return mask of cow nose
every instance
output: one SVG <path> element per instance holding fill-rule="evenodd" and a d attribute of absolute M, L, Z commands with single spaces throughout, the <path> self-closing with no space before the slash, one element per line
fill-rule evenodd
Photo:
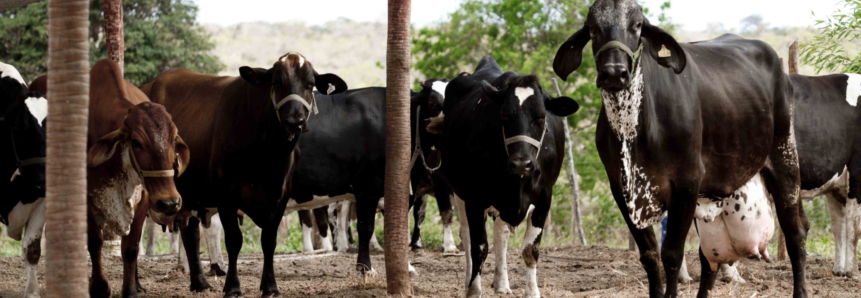
<path fill-rule="evenodd" d="M 305 128 L 305 119 L 304 115 L 299 115 L 301 116 L 290 116 L 285 118 L 284 124 L 286 128 L 292 131 L 303 131 Z"/>
<path fill-rule="evenodd" d="M 530 174 L 533 168 L 532 165 L 532 161 L 528 159 L 515 159 L 510 162 L 510 167 L 513 173 L 516 175 L 522 176 Z"/>
<path fill-rule="evenodd" d="M 627 88 L 630 81 L 630 75 L 626 66 L 618 64 L 612 65 L 605 65 L 598 77 L 598 87 L 610 91 L 619 91 Z"/>
<path fill-rule="evenodd" d="M 164 214 L 169 216 L 175 214 L 179 211 L 180 205 L 180 201 L 179 197 L 174 199 L 170 199 L 160 200 L 156 203 L 156 211 Z"/>

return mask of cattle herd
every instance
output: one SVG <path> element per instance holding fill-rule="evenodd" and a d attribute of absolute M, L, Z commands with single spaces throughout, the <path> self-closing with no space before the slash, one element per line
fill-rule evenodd
<path fill-rule="evenodd" d="M 584 26 L 560 46 L 552 66 L 562 80 L 580 67 L 583 50 L 591 40 L 602 103 L 595 141 L 615 199 L 639 249 L 640 260 L 647 274 L 649 297 L 678 297 L 678 281 L 690 281 L 684 260 L 684 241 L 693 222 L 702 239 L 699 254 L 702 270 L 698 297 L 707 297 L 718 275 L 742 281 L 734 266 L 742 258 L 770 259 L 766 247 L 775 230 L 773 212 L 785 236 L 792 267 L 794 297 L 806 297 L 805 274 L 807 219 L 799 200 L 826 195 L 836 249 L 833 271 L 836 276 L 856 276 L 856 244 L 861 231 L 861 209 L 857 200 L 861 185 L 860 75 L 842 74 L 814 77 L 785 74 L 775 51 L 765 43 L 730 35 L 695 43 L 681 43 L 648 21 L 635 0 L 598 0 L 591 7 Z M 209 290 L 199 253 L 201 224 L 207 229 L 214 273 L 225 276 L 224 297 L 242 297 L 237 260 L 243 241 L 240 222 L 246 216 L 262 229 L 263 268 L 259 288 L 263 297 L 280 296 L 273 265 L 277 230 L 285 212 L 300 211 L 306 250 L 311 250 L 311 211 L 316 219 L 325 249 L 346 250 L 352 212 L 358 233 L 357 270 L 363 274 L 376 273 L 370 258 L 376 212 L 384 211 L 383 192 L 385 161 L 385 87 L 348 90 L 347 83 L 335 74 L 319 74 L 303 54 L 288 53 L 276 59 L 270 68 L 240 67 L 240 77 L 221 77 L 180 69 L 167 70 L 139 88 L 124 80 L 119 65 L 109 60 L 96 61 L 90 72 L 88 151 L 88 247 L 92 262 L 91 297 L 108 297 L 112 294 L 100 260 L 104 231 L 122 235 L 123 297 L 135 297 L 142 289 L 136 266 L 144 223 L 149 220 L 179 234 L 184 245 L 182 263 L 190 274 L 190 291 Z M 479 60 L 474 71 L 421 81 L 421 91 L 412 92 L 410 102 L 413 155 L 410 161 L 410 203 L 416 218 L 411 247 L 423 247 L 420 229 L 428 193 L 436 196 L 444 226 L 444 251 L 457 252 L 451 229 L 454 205 L 460 217 L 460 234 L 466 259 L 464 289 L 466 298 L 482 296 L 481 269 L 489 250 L 485 225 L 488 213 L 494 217 L 494 292 L 510 293 L 505 250 L 511 229 L 527 220 L 522 249 L 527 284 L 522 287 L 525 297 L 540 297 L 537 275 L 540 241 L 563 160 L 565 118 L 580 109 L 574 98 L 549 96 L 536 76 L 502 70 L 491 54 Z M 52 99 L 45 75 L 27 85 L 14 66 L 0 62 L 0 172 L 11 179 L 0 179 L 0 219 L 13 239 L 21 241 L 27 276 L 24 295 L 39 296 L 37 272 L 45 211 L 46 118 Z M 651 226 L 668 217 L 666 240 L 660 246 Z M 226 273 L 220 251 L 222 225 L 228 258 Z"/>

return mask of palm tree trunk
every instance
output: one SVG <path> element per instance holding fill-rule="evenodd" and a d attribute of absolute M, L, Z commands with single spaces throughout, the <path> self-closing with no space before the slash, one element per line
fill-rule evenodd
<path fill-rule="evenodd" d="M 411 143 L 409 111 L 410 89 L 409 71 L 410 67 L 410 22 L 411 0 L 388 0 L 388 27 L 386 68 L 387 72 L 386 117 L 386 161 L 384 197 L 386 201 L 386 212 L 384 222 L 384 238 L 387 291 L 389 295 L 398 295 L 407 296 L 411 294 L 411 288 L 408 269 L 409 238 L 408 227 L 409 165 Z"/>
<path fill-rule="evenodd" d="M 124 70 L 124 43 L 123 20 L 123 15 L 122 0 L 104 0 L 102 7 L 105 20 L 104 24 L 105 28 L 106 46 L 107 58 L 117 63 L 120 67 L 121 71 Z M 113 233 L 108 231 L 103 231 L 103 237 L 105 245 L 103 249 L 108 255 L 121 257 L 121 238 Z"/>
<path fill-rule="evenodd" d="M 88 34 L 89 0 L 50 0 L 49 5 L 49 32 L 48 89 L 54 100 L 50 102 L 47 132 L 47 177 L 46 236 L 47 242 L 45 282 L 47 297 L 88 297 L 87 246 L 86 158 L 89 90 L 89 51 Z"/>

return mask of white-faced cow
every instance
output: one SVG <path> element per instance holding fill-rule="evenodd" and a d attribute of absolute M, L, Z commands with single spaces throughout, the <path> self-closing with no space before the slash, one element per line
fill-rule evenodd
<path fill-rule="evenodd" d="M 599 0 L 592 5 L 583 28 L 572 35 L 558 50 L 553 66 L 556 73 L 564 79 L 580 66 L 583 49 L 591 39 L 598 74 L 597 86 L 602 89 L 603 106 L 598 121 L 596 140 L 599 153 L 607 172 L 613 194 L 640 249 L 640 259 L 648 275 L 650 297 L 678 297 L 678 281 L 685 239 L 701 198 L 719 202 L 724 211 L 736 211 L 735 202 L 746 200 L 744 190 L 760 194 L 766 190 L 773 195 L 780 224 L 786 235 L 793 271 L 795 297 L 806 297 L 805 276 L 805 229 L 800 211 L 798 160 L 792 126 L 793 90 L 789 77 L 783 73 L 778 55 L 767 44 L 727 34 L 714 40 L 679 45 L 668 33 L 649 23 L 635 0 Z M 717 262 L 733 262 L 732 258 L 762 255 L 759 246 L 767 235 L 730 231 L 722 246 L 745 247 L 731 256 L 718 255 L 715 251 L 700 251 L 702 274 L 699 297 L 707 296 L 714 283 Z M 657 242 L 650 226 L 658 222 L 667 211 L 668 217 L 666 240 L 659 255 Z M 739 212 L 722 218 L 736 225 L 748 225 L 751 219 Z M 661 261 L 666 275 L 666 293 L 661 283 Z M 633 53 L 642 47 L 642 55 Z M 712 239 L 703 238 L 703 246 Z"/>
<path fill-rule="evenodd" d="M 163 106 L 153 103 L 136 87 L 123 79 L 122 72 L 117 64 L 111 60 L 103 59 L 95 63 L 90 72 L 90 86 L 87 169 L 88 201 L 88 249 L 93 264 L 92 281 L 90 288 L 90 297 L 110 297 L 111 291 L 101 263 L 102 231 L 109 231 L 122 236 L 123 278 L 122 297 L 136 297 L 139 291 L 143 291 L 137 273 L 137 260 L 142 232 L 146 217 L 150 216 L 157 223 L 170 224 L 182 205 L 182 200 L 174 184 L 174 177 L 182 173 L 189 160 L 189 150 L 177 133 L 176 127 Z M 31 89 L 46 88 L 47 76 L 41 76 L 30 85 Z"/>
<path fill-rule="evenodd" d="M 239 69 L 240 77 L 221 77 L 196 73 L 185 69 L 170 70 L 161 74 L 152 82 L 141 87 L 154 101 L 165 105 L 194 154 L 188 166 L 187 173 L 177 180 L 177 184 L 185 199 L 183 209 L 196 215 L 180 223 L 190 268 L 191 291 L 200 291 L 210 288 L 201 267 L 199 253 L 199 219 L 204 220 L 213 212 L 206 208 L 216 208 L 224 226 L 229 265 L 224 288 L 225 297 L 242 297 L 236 261 L 243 242 L 236 211 L 241 210 L 262 228 L 261 238 L 264 260 L 260 289 L 264 297 L 280 295 L 275 278 L 273 261 L 277 230 L 292 188 L 292 176 L 298 161 L 298 151 L 294 151 L 300 135 L 307 130 L 309 117 L 317 117 L 313 88 L 331 94 L 343 92 L 348 88 L 341 78 L 332 74 L 318 74 L 310 62 L 302 54 L 290 53 L 279 57 L 270 69 L 243 67 Z"/>
<path fill-rule="evenodd" d="M 510 71 L 504 73 L 491 56 L 485 56 L 479 63 L 474 74 L 463 74 L 448 83 L 442 117 L 434 118 L 428 130 L 441 133 L 440 149 L 443 175 L 455 194 L 461 221 L 461 236 L 466 254 L 465 288 L 467 297 L 481 297 L 481 267 L 489 251 L 485 226 L 486 212 L 490 209 L 498 214 L 494 229 L 497 268 L 493 286 L 497 293 L 511 293 L 507 279 L 506 251 L 509 226 L 516 226 L 528 217 L 522 252 L 526 267 L 527 283 L 524 288 L 526 297 L 540 297 L 537 280 L 538 252 L 545 220 L 550 210 L 553 186 L 561 170 L 564 146 L 563 118 L 577 111 L 580 105 L 568 97 L 551 98 L 541 86 L 535 75 L 522 76 Z"/>
<path fill-rule="evenodd" d="M 37 273 L 41 251 L 40 242 L 45 220 L 45 173 L 47 101 L 39 92 L 30 92 L 17 70 L 9 64 L 0 63 L 0 145 L 0 188 L 3 195 L 0 201 L 0 221 L 7 226 L 7 233 L 11 239 L 22 241 L 22 254 L 26 265 L 27 280 L 24 290 L 26 297 L 39 297 L 40 290 Z"/>

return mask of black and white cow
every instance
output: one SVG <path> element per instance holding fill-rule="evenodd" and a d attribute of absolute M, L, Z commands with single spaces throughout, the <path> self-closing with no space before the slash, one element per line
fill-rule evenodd
<path fill-rule="evenodd" d="M 720 209 L 711 215 L 726 222 L 724 227 L 741 226 L 765 219 L 764 215 L 740 206 L 751 195 L 761 195 L 767 190 L 773 197 L 780 224 L 786 236 L 793 272 L 795 297 L 807 297 L 804 274 L 806 226 L 799 199 L 799 170 L 793 126 L 793 88 L 789 78 L 782 70 L 778 56 L 768 44 L 727 34 L 714 40 L 680 45 L 667 33 L 649 23 L 636 0 L 599 0 L 592 5 L 583 28 L 572 35 L 558 50 L 553 69 L 563 79 L 580 66 L 583 49 L 591 39 L 598 74 L 597 86 L 602 89 L 603 106 L 598 121 L 596 140 L 599 153 L 608 175 L 614 196 L 640 249 L 641 261 L 647 272 L 651 297 L 678 297 L 678 278 L 683 259 L 684 240 L 700 203 L 716 201 L 711 207 Z M 768 233 L 758 234 L 730 230 L 722 232 L 720 240 L 704 236 L 700 253 L 702 269 L 699 297 L 705 297 L 714 284 L 717 263 L 736 262 L 738 257 L 760 256 Z M 668 212 L 666 240 L 659 255 L 657 241 L 650 227 Z M 664 293 L 660 275 L 662 261 L 668 287 Z M 728 257 L 716 251 L 720 248 L 734 253 Z M 633 53 L 642 46 L 642 55 Z M 708 245 L 715 249 L 706 251 Z"/>
<path fill-rule="evenodd" d="M 836 74 L 816 77 L 800 75 L 790 75 L 795 89 L 796 108 L 794 115 L 794 123 L 800 167 L 801 187 L 800 196 L 803 200 L 825 195 L 830 215 L 835 246 L 835 255 L 832 273 L 836 276 L 854 277 L 857 273 L 856 260 L 857 241 L 861 233 L 861 208 L 857 201 L 861 185 L 861 131 L 858 127 L 861 123 L 861 110 L 857 107 L 861 90 L 861 74 Z M 735 266 L 722 265 L 721 272 L 741 282 Z"/>
<path fill-rule="evenodd" d="M 568 97 L 551 98 L 542 88 L 536 76 L 522 76 L 510 71 L 503 72 L 492 56 L 485 56 L 479 63 L 474 74 L 461 74 L 447 85 L 443 117 L 433 118 L 429 131 L 442 133 L 439 148 L 442 160 L 442 173 L 455 194 L 461 221 L 461 236 L 466 257 L 465 289 L 467 297 L 481 297 L 481 267 L 488 254 L 488 246 L 485 228 L 486 212 L 490 210 L 497 214 L 494 231 L 497 266 L 493 287 L 497 293 L 511 293 L 507 276 L 506 250 L 510 227 L 518 226 L 525 218 L 529 218 L 523 244 L 523 257 L 526 265 L 527 283 L 524 288 L 526 297 L 540 297 L 536 276 L 540 241 L 545 221 L 550 211 L 553 186 L 560 172 L 564 154 L 563 118 L 577 111 L 580 105 Z"/>
<path fill-rule="evenodd" d="M 39 297 L 40 288 L 37 274 L 39 261 L 41 254 L 41 237 L 45 222 L 45 170 L 47 101 L 39 92 L 30 92 L 17 70 L 9 64 L 0 63 L 0 145 L 0 176 L 0 190 L 3 194 L 0 204 L 0 221 L 7 225 L 8 236 L 15 240 L 22 241 L 22 252 L 25 262 L 27 277 L 27 283 L 24 290 L 26 297 Z"/>

